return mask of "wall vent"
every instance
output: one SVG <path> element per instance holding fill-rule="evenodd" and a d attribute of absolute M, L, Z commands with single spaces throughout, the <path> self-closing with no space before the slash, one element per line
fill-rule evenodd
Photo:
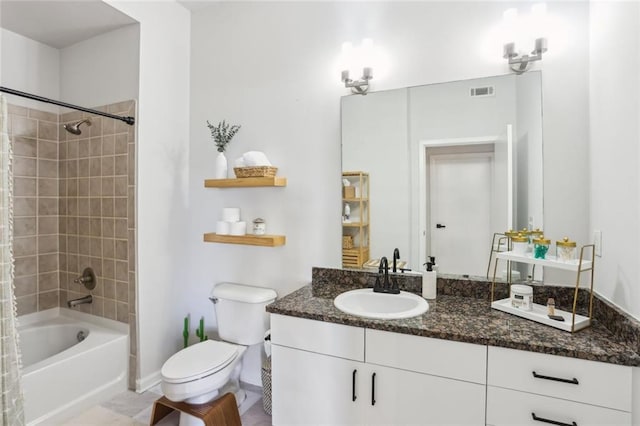
<path fill-rule="evenodd" d="M 495 94 L 495 90 L 494 86 L 486 86 L 482 87 L 476 87 L 470 88 L 470 96 L 473 97 L 481 97 L 494 96 Z"/>

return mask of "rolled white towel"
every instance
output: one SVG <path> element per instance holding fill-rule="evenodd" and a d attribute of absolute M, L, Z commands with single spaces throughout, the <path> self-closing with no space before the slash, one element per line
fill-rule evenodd
<path fill-rule="evenodd" d="M 244 160 L 245 166 L 270 166 L 272 165 L 265 154 L 260 151 L 250 151 L 243 154 L 243 158 Z"/>
<path fill-rule="evenodd" d="M 243 157 L 238 157 L 234 162 L 234 167 L 245 167 L 246 165 Z"/>

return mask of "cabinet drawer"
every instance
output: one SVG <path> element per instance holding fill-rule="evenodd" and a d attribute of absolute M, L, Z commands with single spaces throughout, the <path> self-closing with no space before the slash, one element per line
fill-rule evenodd
<path fill-rule="evenodd" d="M 486 346 L 396 333 L 366 329 L 366 362 L 391 367 L 482 384 L 486 383 L 486 364 L 487 350 Z"/>
<path fill-rule="evenodd" d="M 566 399 L 631 412 L 632 371 L 630 367 L 572 358 L 494 347 L 490 346 L 488 352 L 488 384 L 548 396 Z"/>
<path fill-rule="evenodd" d="M 603 425 L 612 426 L 631 426 L 631 413 L 580 403 L 558 399 L 511 390 L 487 386 L 487 426 L 507 426 L 520 425 L 543 426 L 551 424 L 573 426 Z M 534 413 L 538 420 L 532 417 Z M 549 423 L 549 420 L 557 423 Z"/>
<path fill-rule="evenodd" d="M 364 361 L 364 329 L 356 327 L 280 315 L 271 314 L 271 340 L 273 344 L 354 360 L 359 361 Z"/>

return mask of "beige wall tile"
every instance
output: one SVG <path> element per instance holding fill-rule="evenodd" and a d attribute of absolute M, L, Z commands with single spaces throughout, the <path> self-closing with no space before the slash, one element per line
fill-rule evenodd
<path fill-rule="evenodd" d="M 36 190 L 37 186 L 36 185 L 37 178 L 32 178 L 14 177 L 14 196 L 37 196 Z"/>
<path fill-rule="evenodd" d="M 59 121 L 62 123 L 66 123 L 79 120 L 82 118 L 82 112 L 80 111 L 72 111 L 63 114 L 59 117 Z"/>
<path fill-rule="evenodd" d="M 102 172 L 102 159 L 98 157 L 99 158 L 90 158 L 89 161 L 89 175 L 92 177 L 96 177 L 101 176 Z"/>
<path fill-rule="evenodd" d="M 8 114 L 10 115 L 14 115 L 26 117 L 29 115 L 29 109 L 25 107 L 12 104 L 8 103 Z"/>
<path fill-rule="evenodd" d="M 61 179 L 66 178 L 68 177 L 67 170 L 67 161 L 65 160 L 61 160 L 59 161 L 58 162 L 58 178 Z"/>
<path fill-rule="evenodd" d="M 21 297 L 37 293 L 38 284 L 37 275 L 31 275 L 29 276 L 23 276 L 14 278 L 15 292 L 15 297 Z"/>
<path fill-rule="evenodd" d="M 42 120 L 52 122 L 57 125 L 58 119 L 58 115 L 54 113 L 35 109 L 30 109 L 29 108 L 28 113 L 29 118 L 33 118 L 38 120 Z"/>
<path fill-rule="evenodd" d="M 107 105 L 107 112 L 118 115 L 130 115 L 129 111 L 133 108 L 134 102 L 133 100 L 126 100 L 128 101 L 123 101 L 116 103 Z"/>
<path fill-rule="evenodd" d="M 59 184 L 57 179 L 51 178 L 39 178 L 37 180 L 38 190 L 38 194 L 40 197 L 47 196 L 59 196 Z"/>
<path fill-rule="evenodd" d="M 94 295 L 91 308 L 91 312 L 92 314 L 100 317 L 104 317 L 104 299 L 101 297 L 95 297 Z"/>
<path fill-rule="evenodd" d="M 55 234 L 51 235 L 38 235 L 38 254 L 44 254 L 57 253 L 58 251 L 59 243 L 58 245 L 59 240 L 58 235 Z"/>
<path fill-rule="evenodd" d="M 54 234 L 58 233 L 59 218 L 55 216 L 45 216 L 38 218 L 38 232 L 41 234 Z"/>
<path fill-rule="evenodd" d="M 77 254 L 78 252 L 78 244 L 79 246 L 78 238 L 80 237 L 73 235 L 68 235 L 67 238 L 67 254 Z M 68 259 L 70 271 L 74 271 L 78 269 L 76 268 L 71 268 L 71 259 Z"/>
<path fill-rule="evenodd" d="M 89 182 L 89 178 L 82 178 L 78 179 L 78 196 L 81 197 L 89 197 L 90 193 Z"/>
<path fill-rule="evenodd" d="M 91 247 L 91 241 L 90 237 L 86 236 L 80 236 L 78 239 L 79 250 L 79 254 L 88 256 L 90 255 Z"/>
<path fill-rule="evenodd" d="M 114 219 L 108 218 L 103 218 L 102 223 L 103 228 L 102 231 L 102 236 L 105 237 L 109 238 L 113 238 L 115 233 L 115 224 Z"/>
<path fill-rule="evenodd" d="M 92 197 L 91 199 L 90 197 L 90 216 L 92 216 L 96 217 L 101 215 L 101 199 L 96 197 Z"/>
<path fill-rule="evenodd" d="M 122 176 L 124 177 L 115 177 L 114 180 L 114 195 L 117 197 L 127 196 L 128 194 L 128 180 L 126 176 Z"/>
<path fill-rule="evenodd" d="M 131 143 L 129 143 L 128 148 L 128 181 L 129 185 L 135 185 L 135 145 Z"/>
<path fill-rule="evenodd" d="M 79 273 L 79 265 L 78 256 L 75 254 L 67 254 L 67 262 L 68 272 Z M 72 280 L 66 280 L 69 284 Z"/>
<path fill-rule="evenodd" d="M 115 259 L 127 261 L 128 259 L 128 244 L 127 240 L 115 240 Z"/>
<path fill-rule="evenodd" d="M 105 299 L 104 302 L 104 317 L 109 319 L 116 320 L 116 304 L 115 300 L 111 300 Z"/>
<path fill-rule="evenodd" d="M 102 201 L 102 217 L 108 218 L 110 217 L 114 217 L 114 199 L 112 198 L 104 198 L 103 196 Z"/>
<path fill-rule="evenodd" d="M 102 195 L 105 196 L 113 196 L 114 194 L 114 187 L 115 183 L 113 177 L 102 177 Z M 103 168 L 103 174 L 104 172 L 104 166 Z"/>
<path fill-rule="evenodd" d="M 39 293 L 38 298 L 38 310 L 44 310 L 56 307 L 59 305 L 59 294 L 58 290 L 53 290 L 55 291 L 50 291 L 42 293 Z"/>
<path fill-rule="evenodd" d="M 124 133 L 117 134 L 115 137 L 115 142 L 114 153 L 117 154 L 127 154 L 128 152 L 128 140 L 126 132 L 127 129 L 124 129 Z"/>
<path fill-rule="evenodd" d="M 61 160 L 67 160 L 67 150 L 68 146 L 67 142 L 59 141 L 58 146 L 58 159 Z"/>
<path fill-rule="evenodd" d="M 104 279 L 103 282 L 104 294 L 104 298 L 107 299 L 115 300 L 116 291 L 115 282 L 113 279 Z"/>
<path fill-rule="evenodd" d="M 59 158 L 58 153 L 58 148 L 59 144 L 56 142 L 40 140 L 39 138 L 37 145 L 38 147 L 38 158 L 56 160 Z"/>
<path fill-rule="evenodd" d="M 59 278 L 57 270 L 56 272 L 53 272 L 41 274 L 38 275 L 38 289 L 39 293 L 46 291 L 50 291 L 59 289 Z"/>
<path fill-rule="evenodd" d="M 99 257 L 101 258 L 103 254 L 102 249 L 102 239 L 100 238 L 91 238 L 91 251 L 90 249 L 91 256 Z"/>
<path fill-rule="evenodd" d="M 61 289 L 59 292 L 59 306 L 62 307 L 66 308 L 67 306 L 68 295 L 66 290 Z"/>
<path fill-rule="evenodd" d="M 17 315 L 19 316 L 37 312 L 37 303 L 38 299 L 36 294 L 31 295 L 17 298 Z"/>
<path fill-rule="evenodd" d="M 73 140 L 68 140 L 67 145 L 67 159 L 69 160 L 73 160 L 78 158 L 78 140 L 76 139 L 71 139 Z M 67 135 L 68 139 L 74 136 L 71 136 Z"/>
<path fill-rule="evenodd" d="M 37 202 L 35 197 L 24 197 L 14 196 L 14 217 L 29 216 L 35 216 L 37 211 Z"/>
<path fill-rule="evenodd" d="M 83 198 L 78 198 L 78 215 L 87 217 L 90 216 L 89 205 L 89 198 Z M 82 186 L 82 184 L 81 186 L 79 181 L 79 187 Z"/>
<path fill-rule="evenodd" d="M 36 235 L 36 217 L 19 217 L 14 219 L 14 236 L 17 237 Z"/>
<path fill-rule="evenodd" d="M 130 271 L 129 276 L 129 297 L 128 301 L 129 305 L 129 309 L 130 313 L 134 313 L 136 312 L 135 308 L 136 300 L 136 286 L 135 273 Z"/>
<path fill-rule="evenodd" d="M 116 302 L 116 320 L 120 322 L 128 324 L 129 319 L 128 304 L 126 303 L 120 302 Z"/>
<path fill-rule="evenodd" d="M 66 221 L 66 231 L 68 235 L 77 235 L 78 233 L 78 218 L 74 216 L 67 216 Z M 71 204 L 71 200 L 69 200 L 69 204 Z"/>
<path fill-rule="evenodd" d="M 128 298 L 129 288 L 128 282 L 116 281 L 116 287 L 115 289 L 116 295 L 115 299 L 120 302 L 128 302 Z"/>
<path fill-rule="evenodd" d="M 58 178 L 58 169 L 57 162 L 53 160 L 38 159 L 38 176 L 48 178 Z"/>
<path fill-rule="evenodd" d="M 67 173 L 66 177 L 69 178 L 74 178 L 78 177 L 78 160 L 76 159 L 72 159 L 68 160 L 65 160 L 67 167 Z"/>
<path fill-rule="evenodd" d="M 92 125 L 89 132 L 92 138 L 95 137 L 100 137 L 102 134 L 102 121 L 105 119 L 99 116 L 93 116 L 91 117 L 92 123 Z"/>
<path fill-rule="evenodd" d="M 118 155 L 113 158 L 115 159 L 114 174 L 116 176 L 127 176 L 128 172 L 127 167 L 128 158 L 127 155 Z"/>
<path fill-rule="evenodd" d="M 14 238 L 13 245 L 13 251 L 15 257 L 27 256 L 31 256 L 37 254 L 37 236 L 31 236 L 27 237 Z"/>
<path fill-rule="evenodd" d="M 89 177 L 89 161 L 91 161 L 87 158 L 82 158 L 78 160 L 78 172 L 77 176 L 80 177 Z"/>
<path fill-rule="evenodd" d="M 37 157 L 37 140 L 34 138 L 30 138 L 14 135 L 12 136 L 14 151 L 14 155 L 25 156 L 35 158 Z"/>
<path fill-rule="evenodd" d="M 129 271 L 136 271 L 136 248 L 135 235 L 135 231 L 136 230 L 132 229 L 128 231 L 129 238 L 128 236 L 128 251 Z"/>
<path fill-rule="evenodd" d="M 100 157 L 102 154 L 102 137 L 99 135 L 96 137 L 92 134 L 89 145 L 90 146 L 89 151 L 89 155 L 92 157 Z M 96 127 L 92 127 L 92 132 L 98 128 Z M 101 126 L 100 124 L 100 128 L 99 132 L 101 132 Z"/>
<path fill-rule="evenodd" d="M 90 234 L 90 219 L 86 217 L 79 217 L 78 220 L 78 235 L 83 236 L 89 236 Z M 82 253 L 82 250 L 79 252 Z"/>
<path fill-rule="evenodd" d="M 114 175 L 115 166 L 114 165 L 115 157 L 113 156 L 103 156 L 101 159 L 102 174 L 103 178 L 104 176 L 108 176 L 109 177 Z"/>
<path fill-rule="evenodd" d="M 111 280 L 115 279 L 115 261 L 110 259 L 103 259 L 103 277 L 107 279 L 111 279 Z M 107 297 L 106 294 L 106 280 L 105 283 L 105 297 Z M 103 248 L 104 250 L 104 245 Z"/>
<path fill-rule="evenodd" d="M 100 257 L 93 257 L 93 256 L 88 259 L 88 263 L 84 266 L 86 267 L 87 266 L 92 267 L 96 276 L 102 276 L 102 265 L 103 259 Z"/>
<path fill-rule="evenodd" d="M 116 271 L 115 275 L 115 279 L 119 281 L 127 281 L 128 279 L 128 262 L 124 261 L 116 260 L 115 264 Z"/>
<path fill-rule="evenodd" d="M 87 159 L 90 155 L 90 139 L 86 137 L 85 136 L 83 132 L 83 138 L 81 138 L 78 142 L 78 158 L 83 159 Z"/>
<path fill-rule="evenodd" d="M 115 198 L 114 201 L 114 216 L 120 218 L 126 218 L 127 216 L 127 198 Z"/>
<path fill-rule="evenodd" d="M 71 196 L 67 198 L 67 215 L 72 217 L 74 216 L 78 216 L 78 201 L 77 197 L 71 197 Z M 77 232 L 72 232 L 75 233 Z"/>
<path fill-rule="evenodd" d="M 12 135 L 15 136 L 19 136 L 33 138 L 37 138 L 37 127 L 38 122 L 37 120 L 24 117 L 16 116 L 11 117 Z"/>
<path fill-rule="evenodd" d="M 90 218 L 90 235 L 96 237 L 101 237 L 102 235 L 102 219 L 100 218 Z"/>
<path fill-rule="evenodd" d="M 102 194 L 102 178 L 100 177 L 91 177 L 89 180 L 89 195 L 92 197 L 100 197 Z"/>
<path fill-rule="evenodd" d="M 38 197 L 38 216 L 53 216 L 58 215 L 59 202 L 57 198 L 47 197 Z"/>
<path fill-rule="evenodd" d="M 123 239 L 128 238 L 127 227 L 127 219 L 115 219 L 115 238 Z"/>
<path fill-rule="evenodd" d="M 54 122 L 38 121 L 38 139 L 43 140 L 58 141 L 58 124 Z"/>
<path fill-rule="evenodd" d="M 36 275 L 38 271 L 37 268 L 37 256 L 26 256 L 24 257 L 16 257 L 14 260 L 14 271 L 16 277 Z"/>
<path fill-rule="evenodd" d="M 110 133 L 104 133 L 105 135 L 102 140 L 102 155 L 105 156 L 114 155 L 115 151 L 115 137 L 113 136 L 113 132 L 112 129 Z M 103 126 L 103 130 L 104 132 L 104 128 Z"/>
<path fill-rule="evenodd" d="M 106 259 L 115 259 L 115 240 L 114 240 L 110 238 L 105 238 L 102 240 L 103 244 L 103 257 Z"/>
<path fill-rule="evenodd" d="M 18 156 L 14 156 L 13 167 L 13 175 L 16 177 L 37 177 L 37 164 L 35 159 L 33 158 Z"/>
<path fill-rule="evenodd" d="M 38 273 L 52 272 L 58 270 L 58 258 L 57 254 L 46 254 L 38 256 Z"/>
<path fill-rule="evenodd" d="M 59 254 L 58 252 L 59 263 L 59 267 L 60 271 L 66 271 L 67 269 L 67 259 L 66 250 L 64 253 L 61 248 Z"/>

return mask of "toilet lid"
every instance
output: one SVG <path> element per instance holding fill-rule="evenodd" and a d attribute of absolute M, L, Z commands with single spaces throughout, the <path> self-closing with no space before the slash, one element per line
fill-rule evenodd
<path fill-rule="evenodd" d="M 169 383 L 178 383 L 192 381 L 212 374 L 222 369 L 236 358 L 238 351 L 238 346 L 230 343 L 210 340 L 206 340 L 186 348 L 178 352 L 168 359 L 163 366 L 161 372 L 163 380 Z"/>

